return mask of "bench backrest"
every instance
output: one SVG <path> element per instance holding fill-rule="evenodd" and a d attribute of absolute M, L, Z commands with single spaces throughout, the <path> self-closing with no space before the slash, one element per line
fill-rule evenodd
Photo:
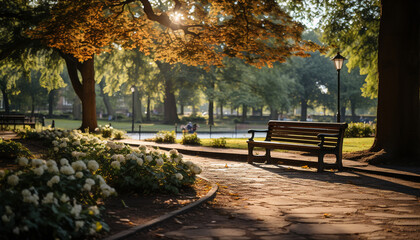
<path fill-rule="evenodd" d="M 310 122 L 279 121 L 270 120 L 268 124 L 268 130 L 266 138 L 266 141 L 291 142 L 292 143 L 310 145 L 317 145 L 320 143 L 320 139 L 317 136 L 322 133 L 325 134 L 338 134 L 338 137 L 326 137 L 324 143 L 324 147 L 342 147 L 342 143 L 344 134 L 344 131 L 347 127 L 347 123 L 332 123 Z"/>

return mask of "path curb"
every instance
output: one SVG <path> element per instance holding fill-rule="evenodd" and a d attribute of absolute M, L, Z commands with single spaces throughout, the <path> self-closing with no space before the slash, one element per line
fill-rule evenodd
<path fill-rule="evenodd" d="M 175 148 L 179 152 L 183 154 L 214 158 L 217 158 L 226 160 L 247 161 L 247 154 L 233 153 L 226 152 L 222 151 L 218 152 L 197 150 L 193 149 L 188 149 L 176 148 L 176 146 L 170 146 L 172 147 L 164 146 L 159 146 L 144 144 L 153 147 L 157 147 L 160 149 L 168 151 Z M 363 167 L 352 167 L 344 166 L 343 169 L 347 171 L 356 171 L 373 174 L 385 176 L 392 177 L 415 182 L 420 182 L 420 175 L 406 174 L 395 172 L 380 171 L 371 169 L 367 169 Z M 279 162 L 280 165 L 305 166 L 317 168 L 317 162 L 304 160 L 298 160 L 283 158 L 273 157 L 272 155 L 272 160 Z M 335 168 L 334 164 L 325 163 L 325 168 Z M 141 143 L 131 143 L 127 142 L 126 144 L 133 146 L 139 146 Z M 264 162 L 264 160 L 257 160 L 253 162 Z"/>
<path fill-rule="evenodd" d="M 209 192 L 198 200 L 192 203 L 177 210 L 171 212 L 149 221 L 145 223 L 131 228 L 120 232 L 105 238 L 102 240 L 115 240 L 124 239 L 129 237 L 139 232 L 152 227 L 172 218 L 176 216 L 191 210 L 196 207 L 206 202 L 212 200 L 216 196 L 218 189 L 218 185 L 213 182 L 211 188 Z M 203 179 L 209 182 L 211 182 L 205 178 L 200 176 L 199 178 Z"/>

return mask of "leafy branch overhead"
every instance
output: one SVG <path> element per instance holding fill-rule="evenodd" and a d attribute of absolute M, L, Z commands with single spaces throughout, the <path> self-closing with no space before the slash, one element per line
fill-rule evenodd
<path fill-rule="evenodd" d="M 293 21 L 286 11 L 279 6 L 276 0 L 255 0 L 251 1 L 241 0 L 236 1 L 210 0 L 193 1 L 187 0 L 164 1 L 134 0 L 75 0 L 71 1 L 56 1 L 51 8 L 50 17 L 46 18 L 38 25 L 27 32 L 32 38 L 44 41 L 48 46 L 59 49 L 64 53 L 72 55 L 80 61 L 85 61 L 94 55 L 118 47 L 129 49 L 136 48 L 147 54 L 152 54 L 156 60 L 163 60 L 167 62 L 182 62 L 194 65 L 222 65 L 223 57 L 238 57 L 255 66 L 271 65 L 275 61 L 284 62 L 289 56 L 308 56 L 306 51 L 313 51 L 320 48 L 315 43 L 302 40 L 301 35 L 304 28 L 300 23 Z"/>

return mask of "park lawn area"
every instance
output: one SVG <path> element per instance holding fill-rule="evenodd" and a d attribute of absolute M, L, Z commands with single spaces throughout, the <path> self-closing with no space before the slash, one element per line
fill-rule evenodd
<path fill-rule="evenodd" d="M 360 151 L 369 149 L 372 145 L 374 140 L 373 136 L 368 138 L 344 138 L 343 149 L 344 153 Z M 226 138 L 226 148 L 248 149 L 247 148 L 247 142 L 246 144 L 247 139 L 242 139 L 244 138 L 239 139 L 235 138 Z M 211 143 L 212 139 L 201 139 L 201 142 L 202 146 L 206 146 L 211 147 Z M 264 138 L 255 138 L 255 140 L 260 141 L 264 140 Z"/>

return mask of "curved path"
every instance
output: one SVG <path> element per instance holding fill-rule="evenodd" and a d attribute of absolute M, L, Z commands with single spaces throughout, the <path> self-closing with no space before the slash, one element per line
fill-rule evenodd
<path fill-rule="evenodd" d="M 194 214 L 179 217 L 183 222 L 175 229 L 160 228 L 156 237 L 160 239 L 199 239 L 203 240 L 246 239 L 420 239 L 420 183 L 412 182 L 393 178 L 354 172 L 333 172 L 317 173 L 316 169 L 276 165 L 258 164 L 251 165 L 246 163 L 192 156 L 185 156 L 186 159 L 195 162 L 203 167 L 203 176 L 214 182 L 219 183 L 222 188 L 232 196 L 230 201 L 212 214 L 207 215 L 197 209 Z"/>

